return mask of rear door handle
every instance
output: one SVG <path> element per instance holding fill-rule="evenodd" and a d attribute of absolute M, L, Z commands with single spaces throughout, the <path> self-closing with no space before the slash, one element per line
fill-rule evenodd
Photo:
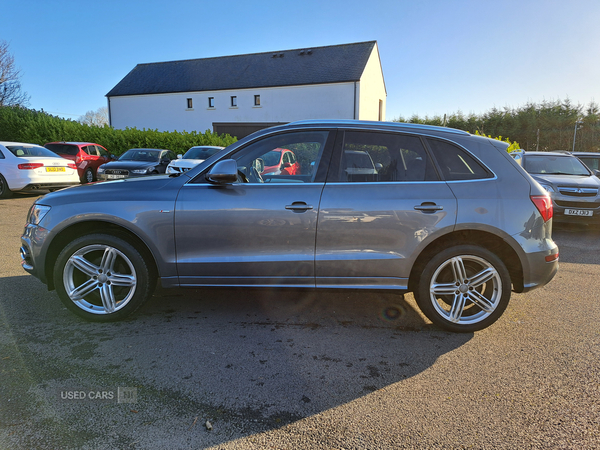
<path fill-rule="evenodd" d="M 443 206 L 436 205 L 435 203 L 423 203 L 420 205 L 414 206 L 414 209 L 420 211 L 430 212 L 439 211 L 443 210 Z"/>
<path fill-rule="evenodd" d="M 302 212 L 313 209 L 313 206 L 309 205 L 304 202 L 294 202 L 290 205 L 286 205 L 284 209 L 290 210 L 296 212 Z"/>

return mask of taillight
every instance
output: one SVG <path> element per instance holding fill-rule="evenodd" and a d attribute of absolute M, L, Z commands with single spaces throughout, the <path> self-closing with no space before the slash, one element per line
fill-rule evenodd
<path fill-rule="evenodd" d="M 76 164 L 72 163 L 68 163 L 67 166 L 72 169 L 75 170 L 77 170 L 77 168 Z"/>
<path fill-rule="evenodd" d="M 41 163 L 24 163 L 18 165 L 18 169 L 27 170 L 31 170 L 39 168 L 45 166 Z"/>
<path fill-rule="evenodd" d="M 553 207 L 551 199 L 548 195 L 544 195 L 540 196 L 536 195 L 529 196 L 540 213 L 545 223 L 553 217 Z"/>

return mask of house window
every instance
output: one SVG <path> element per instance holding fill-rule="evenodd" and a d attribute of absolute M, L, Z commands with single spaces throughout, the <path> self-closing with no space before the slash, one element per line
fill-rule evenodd
<path fill-rule="evenodd" d="M 214 97 L 208 97 L 208 107 L 210 108 L 214 108 L 215 106 L 214 101 Z"/>
<path fill-rule="evenodd" d="M 237 96 L 231 96 L 231 107 L 237 107 Z"/>
<path fill-rule="evenodd" d="M 261 102 L 260 95 L 254 95 L 254 106 L 260 106 L 261 104 Z"/>
<path fill-rule="evenodd" d="M 193 107 L 193 105 L 192 98 L 187 98 L 187 109 L 192 109 Z"/>

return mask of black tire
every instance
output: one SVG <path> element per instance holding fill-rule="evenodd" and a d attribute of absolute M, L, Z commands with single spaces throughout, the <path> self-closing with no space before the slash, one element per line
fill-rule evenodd
<path fill-rule="evenodd" d="M 54 281 L 57 293 L 63 304 L 72 312 L 89 321 L 104 322 L 120 320 L 130 315 L 143 305 L 151 296 L 156 283 L 144 258 L 136 248 L 119 237 L 106 234 L 93 234 L 78 238 L 67 244 L 57 258 L 54 271 Z"/>
<path fill-rule="evenodd" d="M 458 245 L 444 250 L 431 259 L 425 266 L 414 295 L 420 309 L 433 323 L 447 330 L 455 332 L 473 332 L 486 328 L 498 320 L 508 305 L 511 293 L 511 283 L 510 276 L 503 262 L 493 253 L 481 247 L 472 245 Z"/>
<path fill-rule="evenodd" d="M 8 198 L 12 197 L 13 192 L 10 190 L 5 178 L 0 174 L 0 198 Z"/>
<path fill-rule="evenodd" d="M 93 182 L 95 179 L 94 173 L 91 168 L 88 168 L 84 173 L 81 179 L 81 182 L 84 184 Z"/>

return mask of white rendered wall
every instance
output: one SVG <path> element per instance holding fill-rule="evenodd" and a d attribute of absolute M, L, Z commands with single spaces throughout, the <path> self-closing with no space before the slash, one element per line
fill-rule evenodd
<path fill-rule="evenodd" d="M 197 131 L 202 132 L 213 129 L 212 122 L 287 122 L 311 119 L 353 119 L 355 106 L 354 83 L 341 83 L 316 85 L 205 92 L 110 97 L 111 126 L 120 129 L 131 127 L 142 129 L 157 129 L 161 131 Z M 260 107 L 254 106 L 254 95 L 260 95 Z M 231 107 L 231 96 L 237 96 L 237 107 Z M 214 97 L 214 108 L 208 108 L 208 97 Z M 187 98 L 192 98 L 193 108 L 187 109 Z"/>
<path fill-rule="evenodd" d="M 382 100 L 382 116 L 381 120 L 385 120 L 386 106 L 386 91 L 377 45 L 375 45 L 366 65 L 360 80 L 359 87 L 359 97 L 358 118 L 362 120 L 379 120 L 379 101 Z"/>

